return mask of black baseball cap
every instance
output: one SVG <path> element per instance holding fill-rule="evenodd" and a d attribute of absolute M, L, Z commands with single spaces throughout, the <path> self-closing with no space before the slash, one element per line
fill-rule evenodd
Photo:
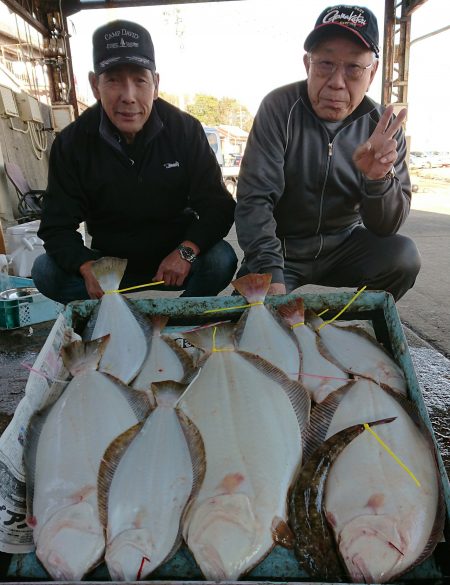
<path fill-rule="evenodd" d="M 149 33 L 145 28 L 136 23 L 124 20 L 116 20 L 99 27 L 93 34 L 93 54 L 94 72 L 98 75 L 117 65 L 127 64 L 131 64 L 140 66 L 155 72 L 155 59 L 153 42 Z"/>
<path fill-rule="evenodd" d="M 358 38 L 365 46 L 374 52 L 376 57 L 379 57 L 379 34 L 376 16 L 370 10 L 365 7 L 346 5 L 336 5 L 325 9 L 320 15 L 316 22 L 314 30 L 307 37 L 304 44 L 304 49 L 309 52 L 316 43 L 334 32 L 341 31 L 348 31 Z"/>

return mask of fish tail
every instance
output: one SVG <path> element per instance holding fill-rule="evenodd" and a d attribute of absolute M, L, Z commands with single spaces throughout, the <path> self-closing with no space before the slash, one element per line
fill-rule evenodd
<path fill-rule="evenodd" d="M 75 341 L 66 346 L 61 349 L 61 355 L 64 365 L 70 372 L 73 377 L 89 370 L 96 370 L 103 355 L 110 338 L 109 334 L 91 341 Z"/>
<path fill-rule="evenodd" d="M 271 273 L 263 274 L 256 274 L 250 273 L 235 280 L 231 283 L 235 290 L 247 299 L 249 303 L 261 301 L 264 301 L 271 283 L 272 277 Z"/>
<path fill-rule="evenodd" d="M 104 291 L 109 290 L 117 290 L 124 275 L 128 260 L 114 257 L 103 257 L 92 264 L 92 270 L 101 287 Z"/>
<path fill-rule="evenodd" d="M 155 332 L 159 333 L 163 330 L 167 323 L 169 319 L 169 316 L 165 315 L 152 315 L 150 318 L 153 328 Z"/>
<path fill-rule="evenodd" d="M 151 387 L 157 406 L 175 407 L 178 401 L 187 387 L 187 384 L 183 384 L 172 380 L 156 382 L 151 385 Z"/>
<path fill-rule="evenodd" d="M 278 307 L 278 312 L 280 315 L 291 327 L 300 323 L 304 322 L 305 317 L 304 302 L 302 298 L 298 297 L 293 300 Z"/>

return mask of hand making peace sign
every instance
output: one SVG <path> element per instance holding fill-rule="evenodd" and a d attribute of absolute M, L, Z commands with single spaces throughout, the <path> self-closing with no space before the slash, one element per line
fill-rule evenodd
<path fill-rule="evenodd" d="M 365 143 L 357 147 L 353 155 L 353 160 L 357 168 L 370 180 L 382 179 L 390 171 L 398 156 L 397 149 L 397 142 L 393 137 L 402 124 L 407 114 L 407 109 L 402 109 L 393 121 L 389 123 L 393 113 L 394 105 L 389 105 L 381 117 L 373 133 Z"/>

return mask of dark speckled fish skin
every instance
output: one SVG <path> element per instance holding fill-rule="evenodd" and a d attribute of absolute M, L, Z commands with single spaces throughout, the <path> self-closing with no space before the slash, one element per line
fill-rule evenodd
<path fill-rule="evenodd" d="M 364 425 L 355 425 L 335 434 L 313 453 L 311 457 L 303 467 L 291 493 L 290 504 L 290 523 L 295 535 L 294 550 L 300 566 L 311 576 L 327 581 L 342 581 L 346 572 L 339 556 L 333 534 L 327 522 L 323 506 L 327 476 L 334 461 L 350 442 L 364 431 Z M 391 421 L 387 419 L 370 425 Z"/>

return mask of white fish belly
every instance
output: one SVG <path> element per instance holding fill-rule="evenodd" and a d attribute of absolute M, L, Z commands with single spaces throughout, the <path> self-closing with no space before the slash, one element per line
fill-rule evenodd
<path fill-rule="evenodd" d="M 97 372 L 89 372 L 73 379 L 65 391 L 52 408 L 42 429 L 37 447 L 33 507 L 34 536 L 38 556 L 54 579 L 81 579 L 85 571 L 98 561 L 104 549 L 104 538 L 97 511 L 97 476 L 102 454 L 113 438 L 137 422 L 136 417 L 118 388 L 103 375 Z"/>
<path fill-rule="evenodd" d="M 152 413 L 139 433 L 132 442 L 120 461 L 113 478 L 108 499 L 108 519 L 106 560 L 112 579 L 135 581 L 142 566 L 142 576 L 147 575 L 165 560 L 175 545 L 180 528 L 181 515 L 192 490 L 193 478 L 192 464 L 188 447 L 176 413 L 174 409 L 160 406 Z"/>
<path fill-rule="evenodd" d="M 298 421 L 287 395 L 279 386 L 235 352 L 211 355 L 200 374 L 187 390 L 180 402 L 181 407 L 199 429 L 204 441 L 206 454 L 206 474 L 201 490 L 189 510 L 183 530 L 188 545 L 206 577 L 213 580 L 235 579 L 259 562 L 270 550 L 273 544 L 271 529 L 272 521 L 277 517 L 285 519 L 287 492 L 301 459 L 302 445 Z"/>
<path fill-rule="evenodd" d="M 294 334 L 299 342 L 302 358 L 302 372 L 301 381 L 312 397 L 315 402 L 320 403 L 331 393 L 348 382 L 348 375 L 337 366 L 324 357 L 320 352 L 317 346 L 317 335 L 306 325 L 294 328 Z"/>
<path fill-rule="evenodd" d="M 100 370 L 112 375 L 127 384 L 137 375 L 146 357 L 148 347 L 144 332 L 120 294 L 110 294 L 102 297 L 96 322 L 92 335 L 92 340 L 110 334 L 110 339 L 100 362 Z"/>
<path fill-rule="evenodd" d="M 319 333 L 320 337 L 333 357 L 348 371 L 357 374 L 368 376 L 378 383 L 383 383 L 406 395 L 406 382 L 402 371 L 390 356 L 385 353 L 377 344 L 376 340 L 372 341 L 364 336 L 347 330 L 343 327 L 337 327 L 330 325 L 322 328 Z"/>
<path fill-rule="evenodd" d="M 146 389 L 150 387 L 151 383 L 169 380 L 180 381 L 184 375 L 184 368 L 178 357 L 172 348 L 159 336 L 154 335 L 152 339 L 150 350 L 138 375 L 132 384 L 133 388 Z"/>
<path fill-rule="evenodd" d="M 407 568 L 419 557 L 428 541 L 435 519 L 438 502 L 438 479 L 433 455 L 427 442 L 410 417 L 394 399 L 373 383 L 356 384 L 344 399 L 337 411 L 328 435 L 357 422 L 367 422 L 395 416 L 396 420 L 388 424 L 374 426 L 373 430 L 401 461 L 419 482 L 419 487 L 414 479 L 380 444 L 369 432 L 365 432 L 346 447 L 331 468 L 327 484 L 325 503 L 328 518 L 334 529 L 342 556 L 353 579 L 357 581 L 374 582 L 384 582 Z"/>
<path fill-rule="evenodd" d="M 299 350 L 294 341 L 282 328 L 265 306 L 259 306 L 250 308 L 243 332 L 239 344 L 239 350 L 246 351 L 255 354 L 265 359 L 282 370 L 293 380 L 298 380 L 300 369 L 300 357 Z"/>

